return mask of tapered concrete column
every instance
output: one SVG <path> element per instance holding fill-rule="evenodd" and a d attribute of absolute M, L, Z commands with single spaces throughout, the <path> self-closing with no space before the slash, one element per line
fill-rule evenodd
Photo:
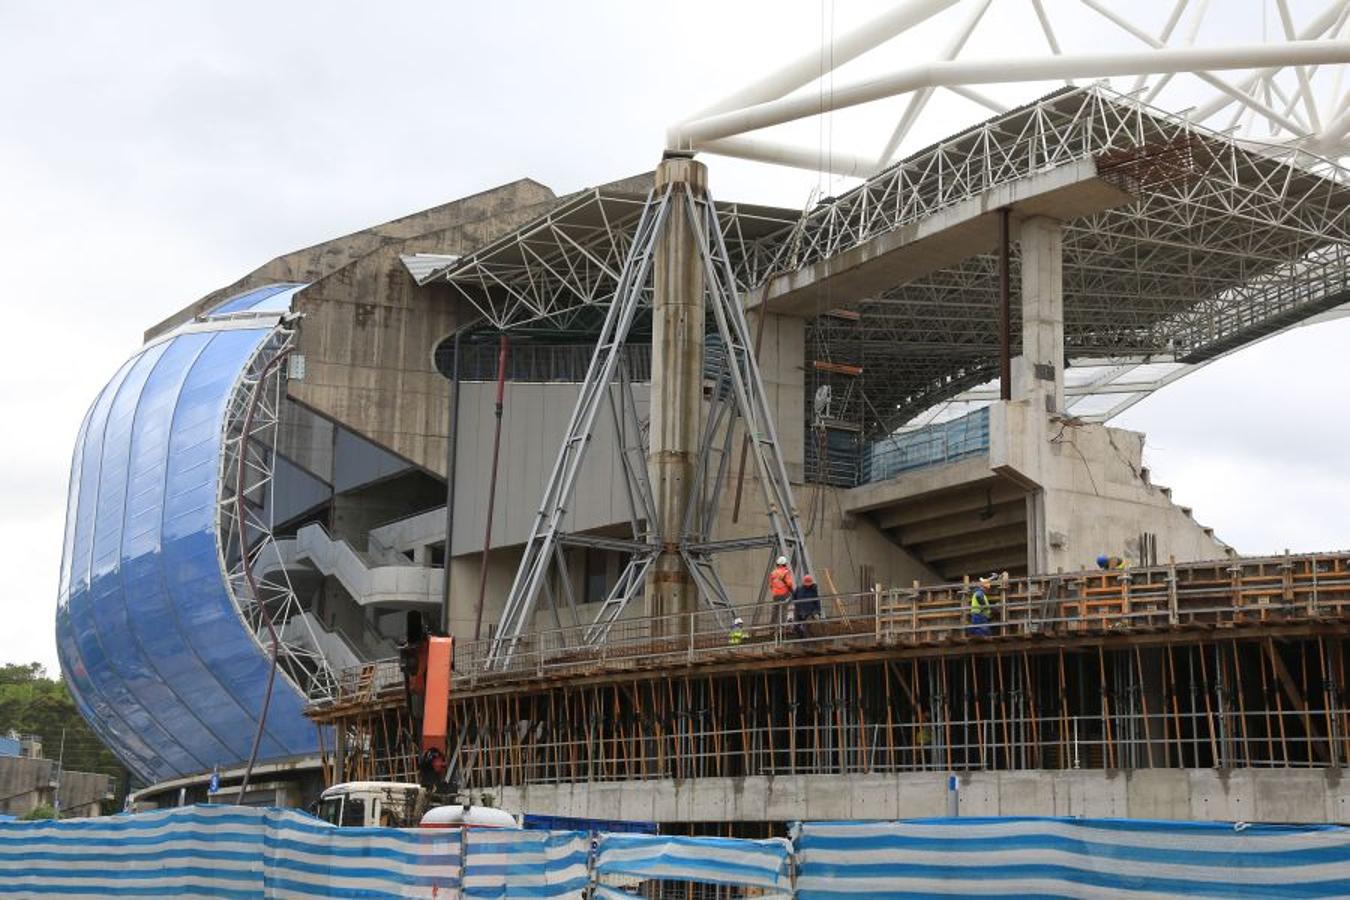
<path fill-rule="evenodd" d="M 1020 228 L 1022 329 L 1023 337 L 1022 353 L 1013 363 L 1013 399 L 1031 400 L 1036 408 L 1052 412 L 1062 412 L 1064 408 L 1064 324 L 1063 301 L 1062 222 L 1044 217 L 1035 217 L 1022 221 Z"/>
<path fill-rule="evenodd" d="M 697 591 L 675 547 L 682 530 L 688 488 L 694 476 L 701 412 L 705 314 L 703 268 L 694 236 L 682 207 L 677 204 L 670 212 L 655 251 L 654 268 L 652 368 L 648 472 L 661 520 L 659 524 L 665 547 L 649 574 L 646 595 L 648 615 L 666 615 L 694 610 L 697 602 Z M 692 159 L 672 158 L 663 160 L 654 174 L 658 194 L 667 184 L 685 182 L 697 195 L 707 192 L 707 167 Z"/>

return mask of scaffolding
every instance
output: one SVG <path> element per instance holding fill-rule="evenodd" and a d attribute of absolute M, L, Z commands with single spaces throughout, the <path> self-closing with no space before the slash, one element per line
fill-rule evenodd
<path fill-rule="evenodd" d="M 747 642 L 733 646 L 707 610 L 667 620 L 621 619 L 603 647 L 584 646 L 562 631 L 527 635 L 507 670 L 485 670 L 486 642 L 459 645 L 450 711 L 453 772 L 467 788 L 545 783 L 796 774 L 1022 769 L 1338 767 L 1350 760 L 1350 708 L 1346 704 L 1346 645 L 1350 635 L 1350 553 L 1256 558 L 1010 579 L 993 585 L 989 634 L 976 633 L 964 584 L 890 589 L 822 598 L 823 619 L 802 623 L 761 620 L 749 626 Z M 365 754 L 364 772 L 395 756 L 383 742 L 399 729 L 379 719 L 374 709 L 397 709 L 402 689 L 391 684 L 365 701 L 318 704 L 310 717 L 343 731 L 347 754 Z"/>

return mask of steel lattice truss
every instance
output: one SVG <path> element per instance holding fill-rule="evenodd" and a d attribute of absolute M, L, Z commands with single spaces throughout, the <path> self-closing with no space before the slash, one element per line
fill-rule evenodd
<path fill-rule="evenodd" d="M 217 533 L 219 559 L 231 595 L 239 614 L 266 654 L 271 652 L 271 637 L 265 616 L 270 618 L 279 635 L 278 668 L 306 697 L 315 698 L 332 697 L 337 681 L 290 582 L 285 563 L 272 534 L 270 517 L 275 470 L 275 440 L 281 404 L 285 395 L 285 367 L 274 364 L 290 348 L 295 331 L 279 326 L 258 348 L 231 394 L 224 422 L 224 436 L 218 476 Z M 241 453 L 243 478 L 239 478 Z"/>
<path fill-rule="evenodd" d="M 492 328 L 504 329 L 544 325 L 562 332 L 597 332 L 629 252 L 651 180 L 649 175 L 641 194 L 598 188 L 571 196 L 541 218 L 491 244 L 419 279 L 421 283 L 444 280 L 472 303 Z M 762 278 L 777 245 L 761 243 L 758 239 L 793 226 L 796 214 L 772 208 L 731 204 L 717 204 L 722 231 L 739 278 Z M 649 295 L 642 304 L 650 307 Z"/>
<path fill-rule="evenodd" d="M 1350 299 L 1350 179 L 1321 160 L 1284 145 L 1259 153 L 1132 99 L 1095 87 L 1063 90 L 921 152 L 810 212 L 781 248 L 770 268 L 786 272 L 831 256 L 995 187 L 1052 167 L 1089 159 L 1137 198 L 1129 205 L 1067 223 L 1064 236 L 1065 341 L 1067 357 L 1156 357 L 1196 363 Z M 885 430 L 992 375 L 997 347 L 997 262 L 983 254 L 862 303 L 860 323 L 822 314 L 811 323 L 809 356 L 863 366 L 863 389 L 852 391 L 853 406 L 831 411 L 834 416 Z M 822 302 L 822 312 L 849 299 L 834 297 Z"/>
<path fill-rule="evenodd" d="M 1258 150 L 1098 85 L 1063 89 L 929 147 L 799 216 L 779 210 L 721 205 L 719 211 L 740 289 L 754 288 L 773 275 L 811 264 L 1013 181 L 1053 168 L 1093 159 L 1100 173 L 1134 195 L 1127 205 L 1065 224 L 1064 281 L 1067 356 L 1100 359 L 1200 362 L 1350 300 L 1350 172 L 1283 144 Z M 870 298 L 832 296 L 824 299 L 808 330 L 808 359 L 862 366 L 863 376 L 817 375 L 807 392 L 833 380 L 834 417 L 884 431 L 989 378 L 995 367 L 997 270 L 993 256 L 979 255 Z M 431 275 L 452 285 L 497 328 L 544 324 L 561 330 L 594 329 L 611 298 L 642 200 L 596 190 L 576 196 L 527 227 Z M 862 315 L 858 320 L 829 314 L 831 308 L 853 305 Z"/>

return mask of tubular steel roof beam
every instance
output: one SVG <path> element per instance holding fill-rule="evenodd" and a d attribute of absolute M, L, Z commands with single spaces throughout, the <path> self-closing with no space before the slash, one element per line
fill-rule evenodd
<path fill-rule="evenodd" d="M 1350 41 L 1297 41 L 1276 45 L 1261 44 L 1214 48 L 1159 48 L 1148 52 L 1066 55 L 1045 59 L 1012 58 L 972 61 L 948 60 L 911 66 L 888 76 L 834 87 L 828 95 L 783 98 L 682 123 L 672 130 L 670 144 L 673 149 L 694 149 L 702 142 L 723 138 L 930 87 L 953 85 L 1006 83 L 1065 78 L 1097 78 L 1111 76 L 1252 69 L 1258 67 L 1350 62 Z"/>

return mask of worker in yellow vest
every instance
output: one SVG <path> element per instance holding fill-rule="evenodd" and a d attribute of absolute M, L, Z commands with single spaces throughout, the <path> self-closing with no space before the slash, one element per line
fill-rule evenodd
<path fill-rule="evenodd" d="M 734 646 L 740 645 L 746 640 L 748 636 L 743 626 L 743 621 L 741 617 L 737 616 L 733 620 L 731 629 L 728 635 L 728 641 L 729 645 Z"/>
<path fill-rule="evenodd" d="M 987 592 L 990 582 L 988 578 L 981 578 L 970 593 L 970 633 L 980 636 L 990 636 L 989 619 L 991 604 Z"/>

